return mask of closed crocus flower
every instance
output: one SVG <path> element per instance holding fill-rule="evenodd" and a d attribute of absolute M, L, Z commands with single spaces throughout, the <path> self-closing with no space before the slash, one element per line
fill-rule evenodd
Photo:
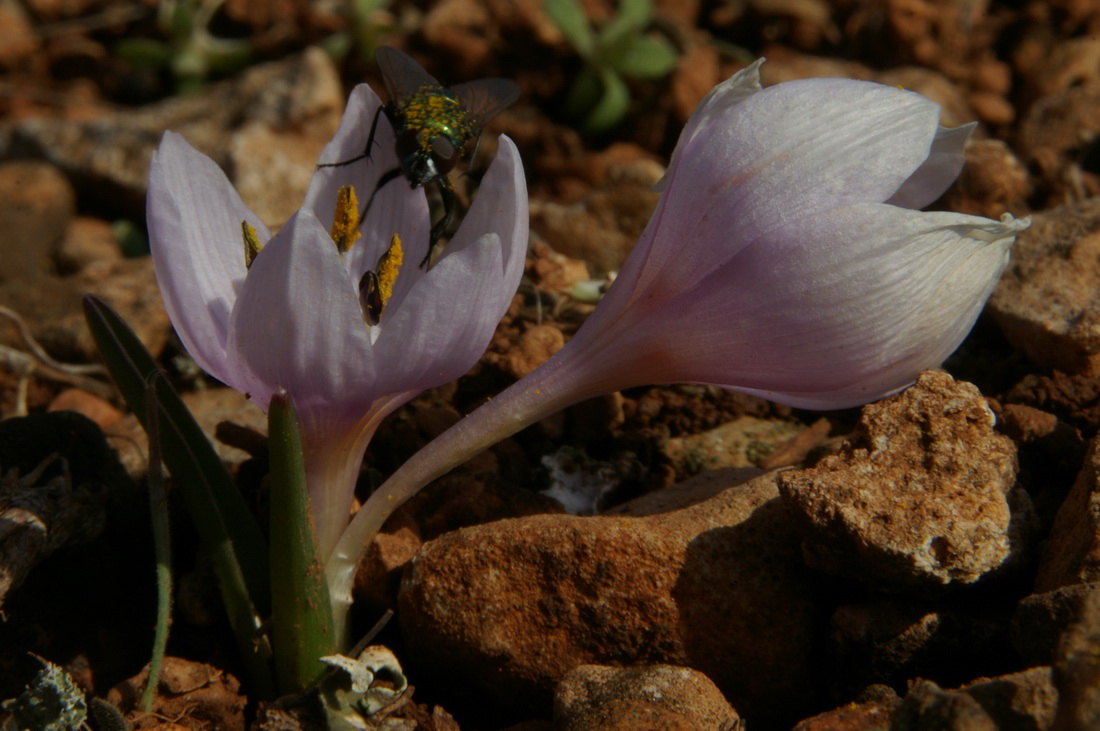
<path fill-rule="evenodd" d="M 148 217 L 155 270 L 168 313 L 187 350 L 204 370 L 245 394 L 265 410 L 275 389 L 284 388 L 293 399 L 301 424 L 311 505 L 322 557 L 327 554 L 346 525 L 362 454 L 382 418 L 423 390 L 453 381 L 479 359 L 519 285 L 527 243 L 528 215 L 523 169 L 513 143 L 505 137 L 460 228 L 430 268 L 416 266 L 427 250 L 430 220 L 424 192 L 397 180 L 380 189 L 360 226 L 357 214 L 382 175 L 398 166 L 392 130 L 382 115 L 371 156 L 342 166 L 318 167 L 304 205 L 274 237 L 244 204 L 220 169 L 176 134 L 167 133 L 154 157 L 150 174 Z M 323 163 L 337 163 L 361 156 L 380 100 L 365 84 L 354 90 L 339 130 L 322 155 Z"/>
<path fill-rule="evenodd" d="M 969 128 L 950 130 L 939 127 L 939 106 L 915 93 L 871 83 L 840 79 L 809 79 L 760 88 L 757 63 L 710 92 L 686 126 L 663 184 L 665 191 L 649 224 L 608 295 L 561 357 L 581 359 L 582 379 L 599 388 L 678 382 L 713 384 L 802 408 L 830 409 L 861 405 L 910 385 L 921 370 L 937 367 L 967 335 L 1008 261 L 1010 245 L 1025 222 L 913 210 L 936 200 L 957 177 Z"/>
<path fill-rule="evenodd" d="M 683 132 L 662 185 L 663 194 L 646 229 L 608 293 L 573 339 L 545 364 L 439 437 L 394 474 L 373 497 L 398 505 L 422 485 L 496 441 L 562 407 L 595 395 L 638 385 L 690 382 L 716 385 L 799 407 L 830 410 L 862 404 L 907 387 L 922 370 L 939 366 L 968 333 L 1008 261 L 1010 245 L 1027 222 L 915 210 L 935 200 L 959 174 L 968 129 L 941 129 L 938 105 L 914 93 L 873 83 L 836 79 L 800 80 L 761 89 L 757 63 L 715 88 L 700 105 Z M 348 547 L 376 530 L 365 513 L 351 525 Z"/>

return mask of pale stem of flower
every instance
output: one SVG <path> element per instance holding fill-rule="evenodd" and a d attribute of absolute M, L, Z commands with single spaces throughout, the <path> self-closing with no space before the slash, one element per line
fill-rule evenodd
<path fill-rule="evenodd" d="M 402 393 L 375 402 L 361 421 L 353 428 L 342 434 L 325 433 L 314 435 L 305 444 L 306 479 L 310 497 L 314 531 L 320 557 L 329 556 L 349 522 L 356 484 L 365 450 L 383 418 L 410 398 L 410 394 Z"/>
<path fill-rule="evenodd" d="M 594 382 L 576 367 L 584 367 L 588 357 L 599 357 L 598 346 L 590 356 L 583 356 L 568 345 L 539 368 L 484 404 L 421 449 L 372 494 L 347 527 L 329 558 L 326 573 L 338 632 L 346 632 L 347 613 L 352 601 L 351 591 L 357 567 L 371 540 L 392 513 L 424 486 L 500 441 L 545 417 L 579 401 L 620 388 L 621 384 L 606 381 Z"/>

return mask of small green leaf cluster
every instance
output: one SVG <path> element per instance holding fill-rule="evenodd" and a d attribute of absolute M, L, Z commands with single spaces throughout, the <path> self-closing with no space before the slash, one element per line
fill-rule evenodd
<path fill-rule="evenodd" d="M 192 93 L 202 88 L 212 73 L 232 73 L 248 65 L 252 55 L 252 45 L 246 40 L 220 38 L 211 34 L 208 29 L 210 22 L 225 0 L 165 0 L 158 4 L 158 24 L 167 38 L 163 41 L 146 38 L 121 39 L 114 47 L 114 53 L 137 68 L 150 71 L 170 70 L 181 93 Z"/>
<path fill-rule="evenodd" d="M 623 78 L 642 79 L 658 79 L 670 74 L 678 60 L 677 52 L 666 39 L 644 34 L 652 20 L 652 0 L 621 0 L 616 16 L 597 32 L 589 22 L 579 0 L 545 0 L 543 8 L 585 62 L 585 66 L 571 88 L 567 102 L 567 113 L 583 120 L 582 125 L 586 132 L 602 132 L 622 122 L 628 111 L 631 94 Z"/>

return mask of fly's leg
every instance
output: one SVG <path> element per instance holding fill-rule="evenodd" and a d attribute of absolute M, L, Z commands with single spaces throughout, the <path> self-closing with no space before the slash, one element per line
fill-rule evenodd
<path fill-rule="evenodd" d="M 374 115 L 368 138 L 364 152 L 357 156 L 344 161 L 333 163 L 318 163 L 317 168 L 332 167 L 340 167 L 345 166 L 363 159 L 370 159 L 371 155 L 371 150 L 374 143 L 379 119 L 385 108 L 380 106 Z M 381 187 L 381 181 L 378 187 Z M 377 193 L 377 186 L 375 191 Z"/>
<path fill-rule="evenodd" d="M 359 219 L 359 225 L 362 226 L 373 201 L 378 192 L 388 183 L 401 176 L 402 172 L 400 168 L 394 168 L 382 175 L 364 206 Z"/>
<path fill-rule="evenodd" d="M 438 185 L 444 212 L 440 220 L 431 226 L 428 251 L 419 266 L 424 269 L 429 261 L 436 243 L 448 229 L 453 219 L 457 201 L 451 182 L 446 175 L 440 175 L 434 179 Z"/>
<path fill-rule="evenodd" d="M 467 159 L 467 166 L 464 174 L 468 174 L 470 166 L 475 162 L 481 139 L 481 133 L 479 132 L 475 138 L 473 147 Z"/>

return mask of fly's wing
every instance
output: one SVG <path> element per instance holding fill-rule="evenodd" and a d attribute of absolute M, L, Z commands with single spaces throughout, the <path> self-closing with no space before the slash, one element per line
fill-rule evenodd
<path fill-rule="evenodd" d="M 380 69 L 389 97 L 389 103 L 400 108 L 422 87 L 441 87 L 438 81 L 427 72 L 411 57 L 399 49 L 389 46 L 382 46 L 376 50 L 375 59 Z"/>
<path fill-rule="evenodd" d="M 513 81 L 501 78 L 490 78 L 459 84 L 449 88 L 448 91 L 455 95 L 466 112 L 468 124 L 473 134 L 477 135 L 485 124 L 519 98 L 520 89 Z"/>

